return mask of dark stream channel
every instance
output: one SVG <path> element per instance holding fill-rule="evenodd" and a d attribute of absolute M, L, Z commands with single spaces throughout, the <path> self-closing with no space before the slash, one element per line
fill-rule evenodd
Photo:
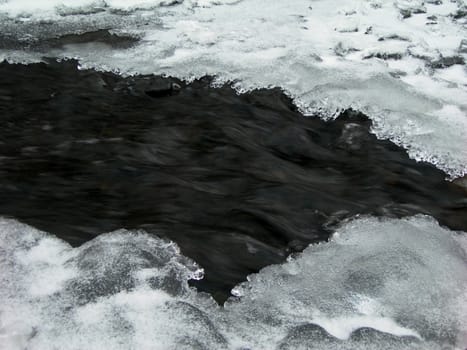
<path fill-rule="evenodd" d="M 288 254 L 302 250 L 308 243 L 326 240 L 340 221 L 358 214 L 397 217 L 419 213 L 429 214 L 448 228 L 467 231 L 466 190 L 445 180 L 446 174 L 431 165 L 410 160 L 405 151 L 388 141 L 378 140 L 368 131 L 372 123 L 363 115 L 348 110 L 335 120 L 326 122 L 316 117 L 303 117 L 280 89 L 260 90 L 239 96 L 230 87 L 212 88 L 208 77 L 188 85 L 175 79 L 150 76 L 123 78 L 114 74 L 78 69 L 75 61 L 58 63 L 26 65 L 0 63 L 0 216 L 9 216 L 56 235 L 76 246 L 102 233 L 121 228 L 139 228 L 174 241 L 181 247 L 183 254 L 192 258 L 205 268 L 206 278 L 195 285 L 201 290 L 209 292 L 219 301 L 224 301 L 233 286 L 266 265 L 282 262 Z"/>

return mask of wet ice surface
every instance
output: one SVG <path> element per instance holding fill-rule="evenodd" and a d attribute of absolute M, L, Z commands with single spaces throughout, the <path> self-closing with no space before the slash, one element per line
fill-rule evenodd
<path fill-rule="evenodd" d="M 187 279 L 202 277 L 202 268 L 183 256 L 175 244 L 141 232 L 121 230 L 100 236 L 75 249 L 56 237 L 10 219 L 0 219 L 1 284 L 0 297 L 0 338 L 5 349 L 100 349 L 104 348 L 123 349 L 378 349 L 464 349 L 467 344 L 465 312 L 467 292 L 467 242 L 465 233 L 458 233 L 442 228 L 430 217 L 417 216 L 404 219 L 380 219 L 365 217 L 352 220 L 340 227 L 329 242 L 309 246 L 304 252 L 281 265 L 269 266 L 234 289 L 233 296 L 222 309 L 208 296 L 188 287 Z"/>
<path fill-rule="evenodd" d="M 209 74 L 216 76 L 218 82 L 233 81 L 239 92 L 261 87 L 277 86 L 283 88 L 305 114 L 319 114 L 324 117 L 335 117 L 344 109 L 351 107 L 368 115 L 374 121 L 372 130 L 378 137 L 390 139 L 408 149 L 410 157 L 431 162 L 454 177 L 466 174 L 467 150 L 465 143 L 467 126 L 466 107 L 467 96 L 466 49 L 466 6 L 464 1 L 382 1 L 376 0 L 328 1 L 295 1 L 291 2 L 254 0 L 232 1 L 83 1 L 75 2 L 59 0 L 35 2 L 33 6 L 27 1 L 7 0 L 0 4 L 1 28 L 3 47 L 0 56 L 13 61 L 37 61 L 43 56 L 79 57 L 83 65 L 106 70 L 118 70 L 124 74 L 145 73 L 166 74 L 189 80 Z M 107 29 L 123 35 L 133 35 L 141 40 L 127 49 L 98 44 L 70 43 L 50 48 L 46 40 L 64 35 Z"/>

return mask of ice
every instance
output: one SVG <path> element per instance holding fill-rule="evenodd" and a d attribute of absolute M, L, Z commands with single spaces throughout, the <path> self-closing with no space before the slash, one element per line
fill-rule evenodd
<path fill-rule="evenodd" d="M 406 148 L 410 156 L 418 160 L 431 162 L 453 177 L 461 177 L 467 173 L 466 123 L 467 117 L 467 85 L 465 63 L 467 56 L 461 42 L 466 38 L 464 1 L 435 1 L 425 2 L 412 0 L 382 1 L 375 0 L 309 1 L 221 0 L 175 1 L 139 0 L 78 1 L 52 0 L 33 2 L 18 0 L 4 0 L 0 5 L 0 32 L 10 39 L 26 43 L 23 49 L 13 48 L 0 50 L 0 59 L 24 62 L 38 61 L 43 56 L 79 58 L 83 66 L 118 72 L 122 74 L 150 73 L 170 75 L 189 80 L 208 74 L 216 77 L 215 84 L 231 83 L 239 93 L 258 88 L 279 86 L 291 97 L 304 114 L 332 118 L 344 109 L 353 108 L 366 113 L 374 122 L 373 132 L 380 138 L 387 138 Z M 82 32 L 104 28 L 113 29 L 116 33 L 134 35 L 142 40 L 127 49 L 107 48 L 79 45 L 42 49 L 30 44 L 72 32 Z M 452 124 L 440 118 L 438 111 L 446 110 L 446 106 L 455 106 L 457 124 Z"/>
<path fill-rule="evenodd" d="M 63 16 L 79 14 L 90 14 L 96 12 L 104 11 L 108 9 L 114 11 L 131 11 L 145 9 L 149 9 L 166 6 L 176 5 L 184 1 L 174 0 L 81 0 L 37 0 L 33 2 L 26 0 L 4 0 L 0 2 L 0 11 L 15 17 L 29 17 L 52 18 L 58 15 Z M 240 0 L 189 0 L 185 2 L 192 7 L 208 7 L 221 4 L 233 4 Z"/>
<path fill-rule="evenodd" d="M 260 320 L 264 328 L 263 333 L 255 332 L 254 337 L 264 336 L 263 343 L 275 342 L 285 333 L 290 335 L 296 328 L 306 324 L 318 325 L 336 338 L 349 339 L 355 330 L 369 326 L 378 331 L 395 335 L 420 338 L 427 342 L 454 344 L 458 336 L 467 328 L 464 318 L 467 282 L 466 237 L 454 235 L 441 228 L 430 218 L 418 216 L 408 219 L 396 220 L 363 218 L 349 222 L 336 233 L 330 243 L 314 245 L 307 248 L 299 257 L 290 259 L 285 265 L 267 267 L 258 274 L 249 276 L 249 281 L 235 288 L 235 294 L 240 296 L 241 303 L 233 301 L 225 306 L 234 313 L 255 315 L 245 319 L 246 328 L 251 327 Z M 431 346 L 424 344 L 420 348 Z"/>
<path fill-rule="evenodd" d="M 0 219 L 0 282 L 2 286 L 0 293 L 0 349 L 52 349 L 120 349 L 137 348 L 174 349 L 193 348 L 188 345 L 197 343 L 201 347 L 211 346 L 221 349 L 224 340 L 216 331 L 204 314 L 203 309 L 216 309 L 214 302 L 209 297 L 196 293 L 188 287 L 187 280 L 202 277 L 202 270 L 195 263 L 181 255 L 177 246 L 173 243 L 154 238 L 142 232 L 130 232 L 122 230 L 103 235 L 75 249 L 59 239 L 12 220 Z"/>
<path fill-rule="evenodd" d="M 456 349 L 464 349 L 467 344 L 466 324 L 467 286 L 467 237 L 465 233 L 453 232 L 441 227 L 430 217 L 416 216 L 404 219 L 357 218 L 343 224 L 329 242 L 309 246 L 304 252 L 288 259 L 284 264 L 270 266 L 249 277 L 247 281 L 236 287 L 224 307 L 217 306 L 210 296 L 190 288 L 187 280 L 202 278 L 202 269 L 191 260 L 183 256 L 175 244 L 144 233 L 121 230 L 100 236 L 76 249 L 53 236 L 11 219 L 0 219 L 0 348 L 11 349 L 150 349 Z"/>

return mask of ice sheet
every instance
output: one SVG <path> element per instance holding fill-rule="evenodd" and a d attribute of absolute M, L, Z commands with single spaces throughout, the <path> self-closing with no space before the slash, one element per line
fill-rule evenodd
<path fill-rule="evenodd" d="M 175 244 L 141 232 L 118 231 L 100 236 L 78 248 L 73 248 L 57 238 L 11 219 L 0 219 L 0 343 L 4 349 L 130 349 L 433 349 L 464 349 L 467 344 L 466 324 L 467 286 L 467 236 L 440 227 L 433 219 L 422 215 L 406 219 L 357 218 L 344 224 L 334 235 L 330 242 L 310 246 L 301 254 L 289 258 L 286 263 L 267 267 L 233 290 L 234 295 L 222 309 L 207 295 L 190 288 L 187 283 L 189 279 L 202 277 L 202 269 L 191 260 L 183 256 Z"/>

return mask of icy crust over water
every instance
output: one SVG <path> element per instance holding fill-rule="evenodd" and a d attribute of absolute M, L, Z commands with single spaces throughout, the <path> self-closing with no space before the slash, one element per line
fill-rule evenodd
<path fill-rule="evenodd" d="M 53 236 L 9 219 L 0 219 L 0 343 L 2 349 L 302 349 L 464 349 L 467 345 L 466 307 L 467 303 L 467 239 L 465 233 L 456 233 L 442 228 L 432 219 L 423 215 L 406 219 L 389 219 L 361 218 L 347 223 L 337 231 L 330 242 L 311 246 L 298 256 L 289 258 L 285 264 L 267 267 L 233 290 L 234 295 L 222 309 L 207 295 L 198 293 L 187 285 L 187 280 L 202 277 L 202 269 L 180 253 L 176 245 L 141 232 L 118 231 L 102 235 L 76 249 Z"/>
<path fill-rule="evenodd" d="M 191 348 L 188 344 L 199 344 L 203 349 L 223 340 L 202 310 L 206 308 L 215 310 L 214 301 L 194 293 L 187 285 L 187 280 L 201 278 L 203 272 L 195 263 L 181 255 L 177 246 L 140 232 L 118 231 L 103 235 L 75 249 L 55 237 L 12 220 L 1 220 L 0 225 L 1 299 L 0 314 L 0 349 L 152 349 Z"/>
<path fill-rule="evenodd" d="M 142 39 L 133 48 L 118 50 L 92 45 L 69 45 L 41 52 L 11 48 L 0 51 L 0 57 L 15 61 L 38 61 L 43 55 L 80 58 L 84 66 L 117 71 L 123 74 L 146 73 L 166 74 L 190 80 L 207 74 L 217 76 L 217 84 L 229 82 L 240 92 L 263 87 L 280 86 L 292 97 L 305 114 L 318 114 L 327 118 L 335 117 L 342 110 L 351 107 L 368 114 L 374 123 L 373 130 L 378 137 L 390 139 L 407 148 L 412 158 L 432 162 L 455 178 L 467 173 L 467 148 L 465 144 L 467 129 L 467 74 L 465 63 L 467 56 L 467 6 L 463 0 L 398 0 L 394 1 L 372 0 L 296 0 L 292 1 L 234 0 L 131 0 L 81 1 L 47 0 L 38 1 L 4 0 L 0 2 L 0 31 L 8 37 L 29 43 L 44 37 L 104 28 L 137 36 Z"/>
<path fill-rule="evenodd" d="M 209 7 L 213 5 L 236 3 L 241 0 L 77 0 L 39 0 L 32 2 L 28 0 L 2 0 L 0 3 L 0 9 L 8 14 L 9 16 L 26 17 L 33 15 L 37 17 L 48 18 L 52 17 L 56 15 L 62 16 L 93 13 L 105 11 L 129 11 L 154 8 L 174 5 L 178 5 L 184 3 L 190 7 Z"/>

